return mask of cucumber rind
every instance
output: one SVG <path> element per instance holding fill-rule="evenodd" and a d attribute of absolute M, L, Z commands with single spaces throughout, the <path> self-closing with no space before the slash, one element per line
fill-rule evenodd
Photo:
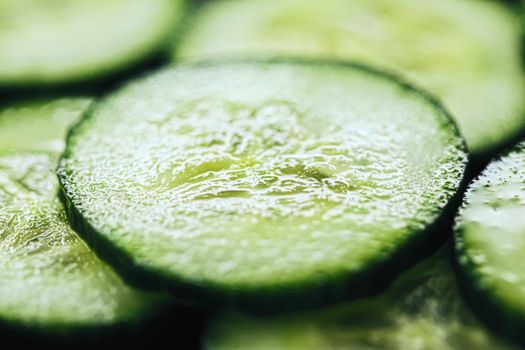
<path fill-rule="evenodd" d="M 327 280 L 313 280 L 306 284 L 302 281 L 296 285 L 290 283 L 285 286 L 252 288 L 241 291 L 229 290 L 223 285 L 206 282 L 205 286 L 173 273 L 167 273 L 141 264 L 128 252 L 100 233 L 81 213 L 67 193 L 67 177 L 68 169 L 63 166 L 64 162 L 73 156 L 72 147 L 70 140 L 74 138 L 84 123 L 88 122 L 98 108 L 103 108 L 105 99 L 93 104 L 82 120 L 69 131 L 67 138 L 67 146 L 60 160 L 57 172 L 61 188 L 60 196 L 72 225 L 98 254 L 107 261 L 129 282 L 143 288 L 158 288 L 170 290 L 179 297 L 192 299 L 212 305 L 237 305 L 257 311 L 268 311 L 268 307 L 281 302 L 280 309 L 294 309 L 322 305 L 351 297 L 360 297 L 377 292 L 385 287 L 403 270 L 432 253 L 445 241 L 452 221 L 454 212 L 460 200 L 459 191 L 450 197 L 442 210 L 434 213 L 433 221 L 426 228 L 415 232 L 398 245 L 396 250 L 377 259 L 360 273 L 333 275 Z M 465 155 L 467 147 L 452 117 L 435 98 L 393 75 L 355 62 L 335 60 L 313 60 L 294 57 L 281 58 L 237 59 L 214 60 L 188 63 L 176 66 L 187 68 L 212 67 L 216 65 L 242 63 L 291 63 L 309 65 L 329 65 L 340 68 L 353 68 L 393 81 L 404 90 L 414 93 L 427 100 L 444 117 L 443 124 L 451 126 L 455 137 L 460 141 L 460 149 Z M 466 165 L 466 155 L 459 166 L 464 176 Z M 466 184 L 466 179 L 462 175 L 458 189 L 463 188 Z M 374 282 L 369 281 L 372 275 Z"/>

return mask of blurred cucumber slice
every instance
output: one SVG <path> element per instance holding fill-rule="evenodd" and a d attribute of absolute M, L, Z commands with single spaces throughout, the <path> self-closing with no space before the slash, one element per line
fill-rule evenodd
<path fill-rule="evenodd" d="M 456 242 L 458 266 L 466 297 L 473 308 L 489 322 L 504 332 L 518 339 L 525 344 L 525 272 L 523 265 L 525 258 L 525 209 L 525 144 L 521 143 L 497 160 L 493 161 L 470 186 L 465 198 L 465 202 L 457 220 Z"/>
<path fill-rule="evenodd" d="M 55 0 L 0 0 L 0 86 L 20 86 L 39 84 L 55 84 L 89 80 L 103 76 L 128 67 L 148 57 L 168 40 L 182 12 L 183 0 L 77 0 L 73 1 Z"/>
<path fill-rule="evenodd" d="M 93 99 L 79 96 L 81 97 L 55 98 L 46 98 L 18 101 L 3 105 L 0 109 L 0 153 L 8 150 L 27 151 L 45 151 L 59 153 L 63 151 L 67 129 L 85 113 Z"/>
<path fill-rule="evenodd" d="M 63 148 L 65 130 L 70 123 L 79 117 L 89 103 L 89 98 L 65 98 L 33 102 L 25 102 L 3 108 L 0 112 L 0 329 L 32 330 L 39 334 L 62 336 L 80 332 L 106 330 L 139 322 L 161 307 L 167 305 L 165 297 L 150 293 L 141 292 L 128 287 L 112 269 L 97 257 L 69 226 L 62 206 L 56 195 L 58 189 L 55 172 L 58 155 L 57 148 Z"/>
<path fill-rule="evenodd" d="M 525 73 L 522 67 L 522 44 L 520 24 L 516 15 L 497 2 L 478 0 L 329 0 L 322 1 L 312 0 L 218 0 L 209 2 L 190 24 L 185 35 L 174 51 L 174 58 L 178 61 L 222 56 L 289 55 L 357 60 L 398 72 L 442 99 L 444 103 L 453 113 L 476 161 L 486 160 L 522 132 L 525 122 Z"/>
<path fill-rule="evenodd" d="M 517 349 L 494 336 L 481 325 L 470 312 L 459 295 L 447 252 L 442 250 L 439 254 L 406 272 L 384 293 L 378 296 L 356 302 L 343 304 L 323 310 L 265 318 L 244 315 L 230 311 L 221 313 L 212 321 L 205 342 L 205 348 L 209 350 L 239 350 L 243 349 L 262 350 L 344 349 L 353 350 L 447 350 L 468 349 L 487 350 L 498 349 L 505 350 Z"/>
<path fill-rule="evenodd" d="M 266 305 L 282 308 L 278 301 L 286 300 L 286 307 L 307 305 L 343 298 L 348 294 L 361 295 L 386 283 L 403 268 L 435 247 L 442 218 L 447 215 L 463 175 L 465 160 L 463 141 L 446 112 L 434 101 L 404 83 L 361 66 L 330 62 L 280 60 L 213 63 L 173 67 L 125 86 L 99 103 L 71 133 L 58 172 L 73 223 L 101 253 L 129 278 L 138 283 L 159 283 L 177 292 L 190 290 L 190 296 L 213 302 L 230 302 L 259 307 Z"/>

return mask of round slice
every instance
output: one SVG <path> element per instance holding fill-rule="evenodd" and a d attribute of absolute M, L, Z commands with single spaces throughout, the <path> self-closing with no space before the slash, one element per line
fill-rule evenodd
<path fill-rule="evenodd" d="M 468 0 L 324 0 L 282 0 L 277 3 L 265 0 L 218 0 L 209 2 L 191 23 L 186 34 L 173 52 L 176 60 L 238 55 L 294 55 L 310 57 L 336 58 L 357 60 L 395 71 L 440 97 L 456 118 L 460 128 L 476 161 L 486 160 L 522 132 L 525 121 L 525 73 L 522 66 L 522 42 L 520 25 L 517 16 L 496 1 Z"/>
<path fill-rule="evenodd" d="M 183 0 L 77 0 L 73 1 L 55 0 L 0 0 L 0 85 L 11 86 L 15 85 L 50 84 L 64 83 L 97 78 L 127 67 L 149 56 L 163 45 L 173 31 L 176 23 L 182 12 Z"/>
<path fill-rule="evenodd" d="M 18 103 L 0 110 L 0 330 L 8 329 L 23 332 L 29 330 L 52 336 L 76 334 L 90 330 L 112 329 L 125 324 L 131 325 L 145 319 L 162 306 L 167 306 L 167 299 L 156 294 L 140 292 L 127 286 L 117 274 L 104 262 L 97 257 L 69 226 L 62 205 L 56 196 L 58 188 L 55 172 L 59 149 L 63 149 L 66 128 L 71 122 L 79 117 L 89 103 L 89 98 L 64 98 L 57 99 Z M 42 147 L 42 151 L 36 151 L 36 147 Z"/>
<path fill-rule="evenodd" d="M 465 202 L 457 220 L 456 244 L 458 267 L 467 300 L 480 315 L 507 334 L 516 337 L 525 344 L 525 272 L 523 265 L 525 258 L 525 221 L 523 213 L 525 212 L 525 143 L 521 143 L 499 159 L 492 162 L 488 167 L 470 186 L 465 198 Z"/>
<path fill-rule="evenodd" d="M 254 61 L 180 66 L 166 70 L 122 88 L 101 102 L 71 133 L 58 171 L 73 222 L 123 273 L 137 280 L 157 281 L 179 291 L 183 285 L 193 291 L 191 295 L 216 300 L 254 301 L 259 305 L 285 297 L 289 305 L 336 299 L 349 292 L 359 294 L 386 282 L 433 243 L 430 232 L 458 189 L 466 163 L 463 141 L 446 113 L 438 104 L 412 88 L 388 77 L 358 66 L 326 62 Z"/>
<path fill-rule="evenodd" d="M 499 339 L 484 328 L 469 310 L 460 296 L 449 261 L 450 256 L 443 251 L 436 256 L 407 271 L 385 292 L 375 297 L 355 302 L 341 304 L 330 308 L 313 311 L 266 318 L 243 315 L 231 311 L 220 313 L 212 322 L 204 343 L 207 350 L 292 350 L 315 349 L 362 350 L 447 350 L 467 349 L 488 350 L 498 349 L 517 350 L 517 348 Z"/>

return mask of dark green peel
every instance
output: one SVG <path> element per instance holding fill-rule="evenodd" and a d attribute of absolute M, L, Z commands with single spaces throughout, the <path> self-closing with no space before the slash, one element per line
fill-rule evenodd
<path fill-rule="evenodd" d="M 123 87 L 101 102 L 72 132 L 58 171 L 71 219 L 97 250 L 130 278 L 169 286 L 174 292 L 189 289 L 192 297 L 222 302 L 248 301 L 260 305 L 286 299 L 289 306 L 338 299 L 349 293 L 358 294 L 383 284 L 392 276 L 431 247 L 442 211 L 446 212 L 462 178 L 466 159 L 462 140 L 445 112 L 433 101 L 412 88 L 386 76 L 358 66 L 326 62 L 258 61 L 182 66 L 166 70 Z"/>

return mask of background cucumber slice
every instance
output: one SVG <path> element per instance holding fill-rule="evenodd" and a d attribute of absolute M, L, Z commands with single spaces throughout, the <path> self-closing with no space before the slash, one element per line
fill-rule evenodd
<path fill-rule="evenodd" d="M 86 97 L 69 97 L 67 98 L 41 98 L 41 99 L 12 102 L 8 104 L 4 104 L 0 110 L 0 152 L 4 152 L 8 150 L 27 151 L 45 151 L 59 153 L 63 151 L 67 129 L 73 125 L 88 108 L 93 99 Z"/>
<path fill-rule="evenodd" d="M 386 292 L 378 296 L 317 311 L 265 318 L 242 315 L 231 311 L 220 313 L 212 322 L 205 341 L 205 348 L 212 350 L 239 350 L 243 349 L 262 350 L 344 349 L 353 350 L 446 350 L 469 349 L 487 350 L 498 349 L 518 349 L 494 336 L 483 327 L 470 312 L 460 297 L 449 261 L 448 251 L 443 249 L 435 256 L 404 273 Z"/>
<path fill-rule="evenodd" d="M 222 56 L 273 55 L 290 55 L 357 60 L 395 71 L 440 97 L 456 118 L 460 128 L 476 161 L 486 160 L 522 132 L 525 119 L 525 75 L 522 65 L 522 44 L 520 24 L 516 15 L 497 2 L 474 0 L 327 0 L 323 1 L 311 0 L 219 0 L 210 2 L 197 14 L 173 52 L 176 61 Z"/>
<path fill-rule="evenodd" d="M 73 223 L 101 253 L 135 282 L 159 282 L 179 292 L 186 287 L 192 291 L 191 297 L 203 297 L 213 301 L 247 302 L 255 299 L 258 306 L 284 299 L 288 307 L 341 298 L 348 293 L 361 294 L 386 282 L 435 243 L 430 234 L 457 191 L 466 164 L 462 138 L 442 108 L 427 96 L 389 77 L 359 66 L 325 62 L 254 61 L 233 63 L 190 65 L 165 70 L 118 90 L 96 106 L 71 133 L 58 172 Z"/>
<path fill-rule="evenodd" d="M 177 0 L 77 0 L 73 1 L 53 0 L 0 0 L 0 81 L 0 85 L 9 86 L 65 83 L 74 81 L 94 79 L 125 68 L 138 62 L 149 56 L 166 42 L 182 12 L 183 0 Z"/>
<path fill-rule="evenodd" d="M 56 180 L 54 174 L 56 157 L 43 153 L 16 153 L 0 155 L 0 252 L 1 279 L 0 296 L 0 320 L 10 325 L 38 328 L 46 332 L 66 333 L 76 329 L 113 326 L 119 323 L 133 323 L 149 314 L 160 301 L 153 295 L 137 291 L 125 285 L 112 269 L 98 258 L 76 234 L 70 229 L 60 202 L 56 196 Z"/>
<path fill-rule="evenodd" d="M 521 143 L 499 159 L 492 162 L 470 186 L 465 198 L 465 202 L 457 219 L 456 243 L 458 268 L 467 300 L 486 320 L 500 329 L 505 333 L 515 337 L 525 344 L 525 272 L 523 268 L 525 257 L 525 238 L 523 234 L 525 227 L 523 212 L 525 205 L 525 144 Z"/>
<path fill-rule="evenodd" d="M 125 324 L 131 325 L 147 318 L 158 308 L 168 306 L 167 298 L 153 293 L 140 292 L 127 286 L 111 268 L 97 257 L 69 226 L 62 206 L 56 195 L 58 188 L 55 173 L 56 162 L 59 154 L 58 148 L 63 148 L 66 127 L 85 110 L 90 101 L 88 98 L 64 98 L 41 101 L 33 103 L 25 102 L 3 108 L 0 115 L 0 329 L 31 330 L 41 334 L 62 336 L 94 329 L 107 329 Z M 37 147 L 42 147 L 42 151 L 34 151 Z"/>

